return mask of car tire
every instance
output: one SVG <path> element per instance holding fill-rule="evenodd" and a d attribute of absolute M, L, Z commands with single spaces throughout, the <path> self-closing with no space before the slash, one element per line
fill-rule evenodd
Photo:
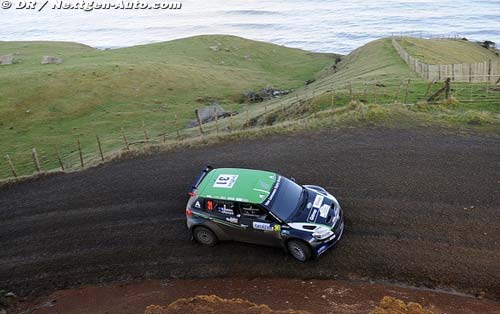
<path fill-rule="evenodd" d="M 312 251 L 310 246 L 302 241 L 298 240 L 291 240 L 287 242 L 287 247 L 288 251 L 295 259 L 299 261 L 304 262 L 310 259 L 312 255 Z"/>
<path fill-rule="evenodd" d="M 193 236 L 196 241 L 201 244 L 207 246 L 214 246 L 217 244 L 218 240 L 215 234 L 209 229 L 205 227 L 196 227 L 193 231 Z"/>

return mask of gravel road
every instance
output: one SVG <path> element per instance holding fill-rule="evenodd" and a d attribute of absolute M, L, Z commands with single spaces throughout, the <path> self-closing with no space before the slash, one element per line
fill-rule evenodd
<path fill-rule="evenodd" d="M 66 287 L 112 281 L 151 278 L 259 277 L 332 278 L 391 280 L 432 287 L 445 287 L 500 299 L 500 141 L 498 137 L 482 135 L 461 135 L 434 130 L 360 129 L 330 130 L 197 147 L 121 160 L 81 172 L 55 175 L 0 188 L 0 286 L 22 294 L 43 292 Z M 295 261 L 278 249 L 238 243 L 223 243 L 214 248 L 205 248 L 189 241 L 184 218 L 186 191 L 205 164 L 217 167 L 244 167 L 270 170 L 296 178 L 299 183 L 323 185 L 339 198 L 346 214 L 346 233 L 341 243 L 318 260 L 303 264 Z"/>

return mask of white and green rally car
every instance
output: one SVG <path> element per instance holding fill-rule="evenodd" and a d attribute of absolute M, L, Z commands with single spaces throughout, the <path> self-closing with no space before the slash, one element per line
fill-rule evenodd
<path fill-rule="evenodd" d="M 187 225 L 196 241 L 204 245 L 213 246 L 219 241 L 232 240 L 272 246 L 282 247 L 298 260 L 303 261 L 318 256 L 339 241 L 344 229 L 344 222 L 341 208 L 336 198 L 321 187 L 312 185 L 299 185 L 292 180 L 272 172 L 256 170 L 232 168 L 216 168 L 206 167 L 198 178 L 189 193 L 190 197 L 186 209 Z"/>

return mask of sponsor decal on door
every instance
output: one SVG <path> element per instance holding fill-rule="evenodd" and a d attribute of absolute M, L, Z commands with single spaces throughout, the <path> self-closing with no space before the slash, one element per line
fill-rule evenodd
<path fill-rule="evenodd" d="M 257 222 L 253 222 L 253 228 L 258 230 L 269 231 L 274 231 L 273 226 L 271 224 L 267 223 Z"/>

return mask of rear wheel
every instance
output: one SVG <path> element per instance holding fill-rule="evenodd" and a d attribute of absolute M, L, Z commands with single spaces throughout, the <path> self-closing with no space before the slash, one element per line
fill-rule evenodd
<path fill-rule="evenodd" d="M 287 244 L 287 246 L 288 250 L 293 257 L 298 260 L 302 262 L 304 262 L 310 259 L 312 255 L 311 248 L 309 245 L 301 241 L 297 240 L 290 240 Z"/>
<path fill-rule="evenodd" d="M 194 239 L 199 243 L 203 245 L 209 246 L 213 246 L 216 245 L 217 241 L 217 237 L 216 236 L 210 229 L 203 227 L 199 226 L 201 227 L 196 227 L 193 232 Z"/>

